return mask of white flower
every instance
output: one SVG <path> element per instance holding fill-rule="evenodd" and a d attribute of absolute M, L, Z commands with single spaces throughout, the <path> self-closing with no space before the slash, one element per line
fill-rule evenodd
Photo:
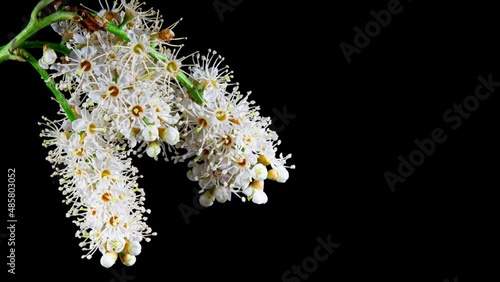
<path fill-rule="evenodd" d="M 151 142 L 157 140 L 159 136 L 159 132 L 157 127 L 153 125 L 149 125 L 145 127 L 141 130 L 142 136 L 145 142 Z"/>
<path fill-rule="evenodd" d="M 57 56 L 56 52 L 52 49 L 44 45 L 42 58 L 40 58 L 38 62 L 41 68 L 47 69 L 51 66 L 50 65 L 54 64 L 57 58 Z"/>
<path fill-rule="evenodd" d="M 51 24 L 52 29 L 59 34 L 62 38 L 64 42 L 70 41 L 74 42 L 78 44 L 84 44 L 85 42 L 85 37 L 79 33 L 83 32 L 75 21 L 63 21 Z"/>
<path fill-rule="evenodd" d="M 57 72 L 51 75 L 54 77 L 61 75 L 66 75 L 72 78 L 78 79 L 84 79 L 88 76 L 100 75 L 106 72 L 105 55 L 98 52 L 97 47 L 89 46 L 85 46 L 80 49 L 74 49 L 68 58 L 67 56 L 68 63 L 57 63 L 52 65 L 51 68 L 57 71 Z"/>
<path fill-rule="evenodd" d="M 267 177 L 267 169 L 263 164 L 259 163 L 252 168 L 252 178 L 256 180 L 265 180 Z"/>

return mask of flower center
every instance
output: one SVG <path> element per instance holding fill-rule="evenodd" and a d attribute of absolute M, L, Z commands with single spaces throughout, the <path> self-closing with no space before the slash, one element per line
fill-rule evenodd
<path fill-rule="evenodd" d="M 177 62 L 176 61 L 172 61 L 168 63 L 166 67 L 167 72 L 168 72 L 172 74 L 176 75 L 177 71 L 179 70 L 179 66 Z"/>
<path fill-rule="evenodd" d="M 120 89 L 116 86 L 111 86 L 108 88 L 108 92 L 109 96 L 114 97 L 120 96 L 119 95 L 120 93 Z"/>
<path fill-rule="evenodd" d="M 80 69 L 84 71 L 85 72 L 89 72 L 92 68 L 92 64 L 91 62 L 87 60 L 84 60 L 80 62 Z"/>
<path fill-rule="evenodd" d="M 142 43 L 139 43 L 135 44 L 133 48 L 133 52 L 138 55 L 140 55 L 144 53 L 146 49 L 146 48 Z"/>
<path fill-rule="evenodd" d="M 237 164 L 241 167 L 245 167 L 247 163 L 247 161 L 248 160 L 244 159 L 238 163 Z"/>
<path fill-rule="evenodd" d="M 85 150 L 82 148 L 78 148 L 75 150 L 75 154 L 79 157 L 83 157 L 85 154 Z"/>
<path fill-rule="evenodd" d="M 119 216 L 114 215 L 116 216 L 112 216 L 109 220 L 109 224 L 114 227 L 115 227 L 119 225 L 120 221 L 118 217 Z"/>
<path fill-rule="evenodd" d="M 205 127 L 208 126 L 208 122 L 205 120 L 207 119 L 201 118 L 198 119 L 198 123 L 201 127 Z"/>
<path fill-rule="evenodd" d="M 142 116 L 141 115 L 144 111 L 143 107 L 140 105 L 134 105 L 136 106 L 132 107 L 131 111 L 133 116 L 138 117 Z"/>
<path fill-rule="evenodd" d="M 102 171 L 101 174 L 101 178 L 109 177 L 111 174 L 110 170 L 106 169 Z"/>
<path fill-rule="evenodd" d="M 112 196 L 111 193 L 107 192 L 103 194 L 101 198 L 103 202 L 110 202 L 112 200 Z"/>
<path fill-rule="evenodd" d="M 217 120 L 222 121 L 226 120 L 227 116 L 225 112 L 222 110 L 217 110 L 215 113 Z"/>
<path fill-rule="evenodd" d="M 223 141 L 223 145 L 227 147 L 229 147 L 233 144 L 233 140 L 231 136 L 227 135 L 226 134 L 226 138 L 225 136 L 222 141 Z"/>

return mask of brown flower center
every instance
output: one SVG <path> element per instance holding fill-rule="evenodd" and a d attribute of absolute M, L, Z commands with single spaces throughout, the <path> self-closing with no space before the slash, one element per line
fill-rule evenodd
<path fill-rule="evenodd" d="M 131 111 L 133 116 L 138 117 L 142 116 L 141 115 L 144 111 L 143 107 L 140 105 L 134 105 L 136 106 L 132 107 Z"/>
<path fill-rule="evenodd" d="M 80 62 L 80 69 L 81 69 L 85 72 L 89 72 L 92 68 L 92 64 L 91 62 L 87 60 L 82 60 L 84 61 Z"/>

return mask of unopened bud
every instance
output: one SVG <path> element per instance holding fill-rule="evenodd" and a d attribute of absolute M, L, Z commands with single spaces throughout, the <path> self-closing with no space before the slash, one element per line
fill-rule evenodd
<path fill-rule="evenodd" d="M 107 252 L 101 257 L 100 262 L 103 267 L 109 268 L 114 265 L 117 259 L 118 255 L 116 252 Z"/>
<path fill-rule="evenodd" d="M 131 266 L 135 264 L 136 260 L 136 256 L 126 253 L 120 253 L 120 259 L 122 263 L 126 266 Z"/>

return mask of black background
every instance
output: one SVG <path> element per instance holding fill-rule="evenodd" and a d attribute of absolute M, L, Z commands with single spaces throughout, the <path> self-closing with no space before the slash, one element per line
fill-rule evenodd
<path fill-rule="evenodd" d="M 339 46 L 343 42 L 354 45 L 354 27 L 364 28 L 373 18 L 369 11 L 385 9 L 390 1 L 336 1 L 328 5 L 319 1 L 269 3 L 265 1 L 217 1 L 236 4 L 220 18 L 214 6 L 215 1 L 170 1 L 148 0 L 145 7 L 158 8 L 168 24 L 184 18 L 174 30 L 179 37 L 186 37 L 184 54 L 213 48 L 225 57 L 243 91 L 250 91 L 265 116 L 275 116 L 284 110 L 295 118 L 275 121 L 282 141 L 278 151 L 293 154 L 290 164 L 296 164 L 287 183 L 265 183 L 270 202 L 263 206 L 235 201 L 213 206 L 189 217 L 188 225 L 178 206 L 192 206 L 195 184 L 187 180 L 185 165 L 143 159 L 135 161 L 144 177 L 141 182 L 146 192 L 146 206 L 152 210 L 147 224 L 160 234 L 145 244 L 135 266 L 124 268 L 119 262 L 110 269 L 102 268 L 97 255 L 92 260 L 80 259 L 82 253 L 74 236 L 77 227 L 64 215 L 68 208 L 60 202 L 63 198 L 51 176 L 52 172 L 39 136 L 41 115 L 54 117 L 57 106 L 36 72 L 26 63 L 8 61 L 0 65 L 2 92 L 4 169 L 16 168 L 16 277 L 19 281 L 50 280 L 58 277 L 72 281 L 282 281 L 282 274 L 312 256 L 320 237 L 341 245 L 310 274 L 307 281 L 451 281 L 484 281 L 498 277 L 498 188 L 498 87 L 455 131 L 442 119 L 445 112 L 474 93 L 480 75 L 500 82 L 499 14 L 492 1 L 401 1 L 402 10 L 348 63 Z M 386 171 L 397 172 L 398 156 L 406 157 L 417 148 L 413 140 L 430 138 L 435 128 L 443 128 L 448 138 L 392 192 L 383 176 Z M 19 33 L 37 1 L 3 2 L 0 38 L 6 44 L 9 32 Z M 2 272 L 6 273 L 7 240 L 1 237 Z M 83 3 L 97 10 L 99 1 L 72 1 L 68 5 Z M 51 31 L 36 34 L 38 41 L 54 37 Z"/>

